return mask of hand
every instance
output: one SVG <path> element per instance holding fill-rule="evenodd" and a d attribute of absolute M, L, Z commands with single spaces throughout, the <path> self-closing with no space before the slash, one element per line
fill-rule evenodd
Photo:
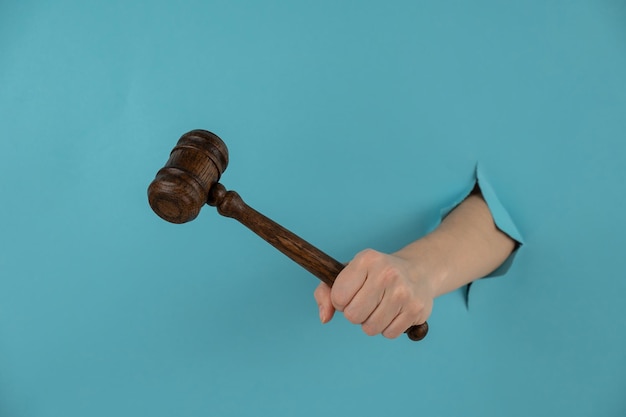
<path fill-rule="evenodd" d="M 316 289 L 314 295 L 320 310 L 320 318 L 323 324 L 330 321 L 336 310 L 341 311 L 350 322 L 360 325 L 365 333 L 372 336 L 380 333 L 387 338 L 396 338 L 411 326 L 424 323 L 431 313 L 436 292 L 433 287 L 434 280 L 428 276 L 419 263 L 413 262 L 398 255 L 388 255 L 369 249 L 359 253 L 344 269 L 337 277 L 332 288 L 322 282 Z"/>

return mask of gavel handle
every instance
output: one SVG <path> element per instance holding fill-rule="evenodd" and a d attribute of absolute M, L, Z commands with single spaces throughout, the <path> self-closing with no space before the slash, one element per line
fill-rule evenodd
<path fill-rule="evenodd" d="M 328 285 L 332 286 L 337 276 L 343 269 L 344 265 L 293 233 L 247 205 L 235 191 L 227 191 L 221 183 L 215 183 L 210 190 L 207 203 L 212 206 L 216 206 L 219 213 L 224 216 L 236 219 L 270 244 Z M 416 341 L 422 340 L 428 332 L 428 324 L 426 323 L 410 327 L 405 332 L 410 339 Z"/>

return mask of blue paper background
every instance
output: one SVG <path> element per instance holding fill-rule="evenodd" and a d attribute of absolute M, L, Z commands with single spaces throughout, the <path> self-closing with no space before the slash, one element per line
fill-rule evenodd
<path fill-rule="evenodd" d="M 0 417 L 418 415 L 449 416 L 623 416 L 626 412 L 626 280 L 624 271 L 626 181 L 626 3 L 619 0 L 501 2 L 497 1 L 298 2 L 278 1 L 55 1 L 1 2 L 0 12 Z M 506 276 L 476 282 L 467 311 L 461 290 L 436 299 L 429 337 L 421 343 L 368 337 L 341 317 L 321 327 L 312 294 L 316 280 L 233 220 L 220 217 L 208 206 L 192 224 L 171 225 L 154 216 L 147 204 L 146 188 L 181 133 L 198 127 L 213 130 L 227 142 L 232 159 L 222 183 L 240 193 L 247 202 L 337 258 L 347 260 L 366 246 L 390 252 L 424 234 L 436 223 L 440 209 L 450 204 L 471 184 L 477 162 L 526 241 Z"/>

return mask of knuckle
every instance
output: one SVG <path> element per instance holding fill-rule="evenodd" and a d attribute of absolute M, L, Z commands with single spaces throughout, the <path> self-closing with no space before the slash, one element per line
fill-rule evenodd
<path fill-rule="evenodd" d="M 410 304 L 410 305 L 407 312 L 413 317 L 416 317 L 421 316 L 424 310 L 424 304 L 420 301 L 419 300 Z"/>
<path fill-rule="evenodd" d="M 379 261 L 382 254 L 372 249 L 365 249 L 356 255 L 355 260 L 361 265 L 371 265 Z"/>
<path fill-rule="evenodd" d="M 411 293 L 410 289 L 405 286 L 399 286 L 395 288 L 394 289 L 391 296 L 394 303 L 403 304 L 407 303 L 410 299 L 411 297 Z"/>
<path fill-rule="evenodd" d="M 379 332 L 375 325 L 371 323 L 367 322 L 361 325 L 363 332 L 369 336 L 374 336 L 378 334 Z"/>
<path fill-rule="evenodd" d="M 387 264 L 382 270 L 379 277 L 380 282 L 386 287 L 390 286 L 398 281 L 401 276 L 401 274 L 399 270 L 396 266 Z"/>
<path fill-rule="evenodd" d="M 427 320 L 431 313 L 431 308 L 427 305 L 423 303 L 417 303 L 410 311 L 410 317 L 412 317 L 412 324 L 422 324 Z"/>
<path fill-rule="evenodd" d="M 395 329 L 385 329 L 382 333 L 382 335 L 386 338 L 391 339 L 395 339 L 400 336 L 402 332 Z"/>
<path fill-rule="evenodd" d="M 323 296 L 326 292 L 326 290 L 320 285 L 315 289 L 313 294 L 316 299 L 319 299 L 323 297 Z"/>
<path fill-rule="evenodd" d="M 339 291 L 332 291 L 331 294 L 331 301 L 333 305 L 337 310 L 342 311 L 345 307 L 347 303 L 347 297 L 343 292 Z"/>
<path fill-rule="evenodd" d="M 413 304 L 416 311 L 420 313 L 424 311 L 426 306 L 422 299 L 417 299 L 411 304 Z"/>
<path fill-rule="evenodd" d="M 344 317 L 350 322 L 354 324 L 361 324 L 361 321 L 358 312 L 353 308 L 347 307 L 344 312 Z"/>

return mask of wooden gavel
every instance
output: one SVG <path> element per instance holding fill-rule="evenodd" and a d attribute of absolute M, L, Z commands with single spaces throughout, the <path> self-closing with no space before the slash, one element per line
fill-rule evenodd
<path fill-rule="evenodd" d="M 195 219 L 205 203 L 216 207 L 221 215 L 236 219 L 273 246 L 331 287 L 337 276 L 343 269 L 344 265 L 296 235 L 247 205 L 235 191 L 228 191 L 218 181 L 228 165 L 228 151 L 226 145 L 217 135 L 205 130 L 193 130 L 183 135 L 173 149 L 165 166 L 158 171 L 148 190 L 149 204 L 156 214 L 169 222 L 181 224 Z M 428 323 L 409 327 L 406 333 L 410 339 L 416 341 L 423 339 L 428 331 Z"/>

